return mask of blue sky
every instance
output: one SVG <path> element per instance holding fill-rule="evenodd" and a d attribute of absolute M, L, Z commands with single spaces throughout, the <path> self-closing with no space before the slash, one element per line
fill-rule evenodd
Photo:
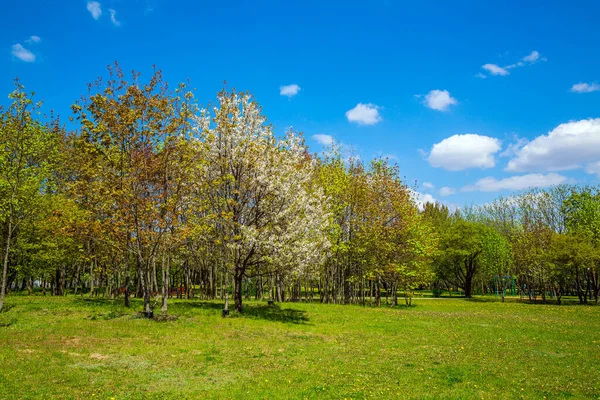
<path fill-rule="evenodd" d="M 318 152 L 330 138 L 352 147 L 364 161 L 383 154 L 394 158 L 408 182 L 418 181 L 418 192 L 449 204 L 482 203 L 528 186 L 542 187 L 561 182 L 598 183 L 600 165 L 600 24 L 596 23 L 600 8 L 598 1 L 508 1 L 502 2 L 460 1 L 238 1 L 218 2 L 141 0 L 57 1 L 28 0 L 3 4 L 0 16 L 0 92 L 10 93 L 15 75 L 47 105 L 65 117 L 70 115 L 69 105 L 86 92 L 86 84 L 106 72 L 106 66 L 116 60 L 127 70 L 136 69 L 148 77 L 153 64 L 162 69 L 168 82 L 177 83 L 189 78 L 201 103 L 210 102 L 226 80 L 231 87 L 252 92 L 279 133 L 290 126 L 304 132 L 311 149 Z"/>

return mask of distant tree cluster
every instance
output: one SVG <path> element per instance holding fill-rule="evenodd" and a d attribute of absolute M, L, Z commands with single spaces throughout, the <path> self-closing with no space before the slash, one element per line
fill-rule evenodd
<path fill-rule="evenodd" d="M 425 218 L 435 225 L 441 238 L 438 254 L 433 264 L 436 276 L 434 285 L 462 288 L 469 297 L 480 284 L 481 292 L 497 292 L 503 300 L 509 284 L 520 296 L 535 300 L 539 298 L 545 301 L 549 295 L 559 303 L 565 294 L 576 296 L 583 305 L 590 300 L 598 302 L 600 290 L 600 192 L 597 187 L 568 185 L 562 185 L 545 190 L 532 190 L 496 200 L 489 204 L 465 209 L 461 212 L 451 216 L 445 207 L 435 204 L 426 204 L 424 212 Z"/>
<path fill-rule="evenodd" d="M 78 294 L 122 296 L 129 307 L 131 295 L 143 299 L 145 315 L 151 316 L 156 305 L 166 314 L 169 296 L 224 300 L 226 310 L 232 295 L 235 311 L 242 312 L 244 299 L 313 300 L 316 295 L 323 302 L 381 305 L 383 295 L 395 306 L 401 292 L 408 304 L 415 288 L 460 289 L 469 297 L 475 291 L 505 293 L 508 276 L 521 294 L 534 298 L 550 294 L 560 302 L 562 295 L 574 293 L 584 302 L 598 299 L 599 287 L 600 194 L 595 188 L 566 186 L 512 196 L 484 206 L 451 213 L 445 205 L 427 203 L 420 210 L 412 189 L 402 181 L 397 167 L 380 158 L 367 164 L 344 156 L 335 146 L 323 155 L 310 154 L 301 135 L 291 130 L 282 137 L 276 136 L 251 94 L 221 90 L 214 105 L 201 109 L 184 83 L 171 90 L 157 70 L 147 83 L 135 72 L 129 82 L 117 64 L 109 69 L 109 78 L 90 85 L 88 94 L 74 104 L 70 124 L 62 124 L 58 118 L 40 115 L 40 107 L 17 81 L 9 107 L 0 110 L 0 222 L 3 265 L 0 298 L 1 311 L 7 290 L 33 290 L 35 285 L 52 295 Z"/>

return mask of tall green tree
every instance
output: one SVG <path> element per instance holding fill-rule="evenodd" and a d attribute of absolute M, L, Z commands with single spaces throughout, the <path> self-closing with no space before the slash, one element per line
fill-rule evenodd
<path fill-rule="evenodd" d="M 7 286 L 7 278 L 11 249 L 15 239 L 15 234 L 21 226 L 39 207 L 43 192 L 51 173 L 51 153 L 55 147 L 55 142 L 52 131 L 38 120 L 38 114 L 41 104 L 33 102 L 33 94 L 28 94 L 20 83 L 15 81 L 16 88 L 8 97 L 13 101 L 6 110 L 0 110 L 0 219 L 3 229 L 3 257 L 2 280 L 0 284 L 0 312 L 3 308 Z"/>
<path fill-rule="evenodd" d="M 473 222 L 459 219 L 455 221 L 441 237 L 440 254 L 435 263 L 436 271 L 441 278 L 460 288 L 464 291 L 466 297 L 472 297 L 473 284 L 475 279 L 485 266 L 485 262 L 486 240 L 490 234 L 490 227 L 478 222 Z"/>

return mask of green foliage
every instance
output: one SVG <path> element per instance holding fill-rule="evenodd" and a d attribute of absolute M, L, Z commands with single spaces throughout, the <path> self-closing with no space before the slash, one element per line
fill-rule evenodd
<path fill-rule="evenodd" d="M 440 254 L 436 262 L 438 276 L 450 282 L 455 286 L 464 289 L 466 297 L 470 297 L 474 280 L 485 265 L 486 261 L 493 257 L 494 246 L 493 239 L 499 240 L 490 227 L 478 222 L 473 222 L 462 219 L 458 219 L 450 225 L 441 237 Z"/>

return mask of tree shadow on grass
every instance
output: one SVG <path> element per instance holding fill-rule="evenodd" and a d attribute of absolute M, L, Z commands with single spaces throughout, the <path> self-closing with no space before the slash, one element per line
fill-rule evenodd
<path fill-rule="evenodd" d="M 261 319 L 286 323 L 301 324 L 307 324 L 309 320 L 305 311 L 289 308 L 283 308 L 278 304 L 269 305 L 255 304 L 244 305 L 243 313 L 236 313 L 232 311 L 230 315 L 231 318 L 246 318 Z M 186 309 L 184 308 L 211 310 L 220 314 L 223 308 L 223 304 L 218 302 L 204 302 L 191 301 L 187 302 L 179 302 L 169 307 L 176 312 L 179 309 Z"/>
<path fill-rule="evenodd" d="M 9 304 L 5 303 L 2 310 L 1 309 L 0 313 L 6 313 L 12 309 L 16 306 L 13 304 Z"/>
<path fill-rule="evenodd" d="M 307 324 L 309 320 L 306 315 L 306 311 L 289 308 L 283 308 L 278 304 L 271 305 L 253 305 L 245 306 L 243 315 L 237 314 L 235 316 L 242 316 L 273 321 L 277 321 L 286 323 L 301 324 Z"/>
<path fill-rule="evenodd" d="M 79 304 L 83 305 L 84 304 L 107 305 L 111 305 L 115 304 L 116 300 L 115 299 L 105 298 L 97 298 L 81 297 L 77 297 L 73 299 L 75 304 Z"/>
<path fill-rule="evenodd" d="M 464 302 L 465 301 L 477 303 L 490 303 L 501 302 L 501 299 L 499 298 L 488 298 L 470 297 L 472 298 L 463 297 Z"/>

